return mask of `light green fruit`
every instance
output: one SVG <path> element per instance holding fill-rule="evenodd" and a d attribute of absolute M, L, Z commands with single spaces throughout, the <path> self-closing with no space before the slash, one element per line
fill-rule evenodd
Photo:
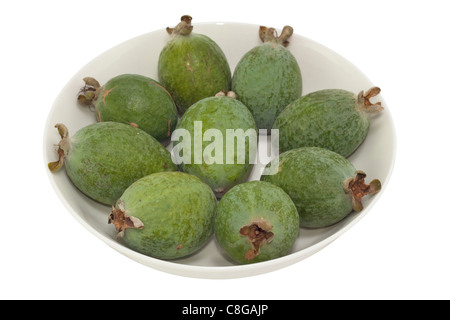
<path fill-rule="evenodd" d="M 286 192 L 271 183 L 260 181 L 251 181 L 234 186 L 219 202 L 214 228 L 217 241 L 226 254 L 236 262 L 244 264 L 260 262 L 280 257 L 289 253 L 299 233 L 299 217 L 296 207 Z"/>
<path fill-rule="evenodd" d="M 178 168 L 172 161 L 170 153 L 155 139 L 144 131 L 126 124 L 115 122 L 100 122 L 83 127 L 70 137 L 66 126 L 62 124 L 56 124 L 62 139 L 58 145 L 59 160 L 48 164 L 49 169 L 54 172 L 64 166 L 70 180 L 81 192 L 93 199 L 104 204 L 113 205 L 129 185 L 138 179 L 152 173 L 164 171 L 174 171 Z"/>
<path fill-rule="evenodd" d="M 78 95 L 78 101 L 81 103 L 94 106 L 97 121 L 112 121 L 130 124 L 143 130 L 162 143 L 167 144 L 170 140 L 170 136 L 175 128 L 178 119 L 176 106 L 170 94 L 161 84 L 151 78 L 135 74 L 122 74 L 110 79 L 102 87 L 95 78 L 88 77 L 84 78 L 85 84 Z"/>
<path fill-rule="evenodd" d="M 264 43 L 255 47 L 245 54 L 238 63 L 234 71 L 232 79 L 232 89 L 236 94 L 239 100 L 243 102 L 249 109 L 252 113 L 259 129 L 271 129 L 274 121 L 277 116 L 287 105 L 301 96 L 302 90 L 302 78 L 300 68 L 296 59 L 286 47 L 290 43 L 286 40 L 292 35 L 293 31 L 292 27 L 286 26 L 279 37 L 275 37 L 275 29 L 272 28 L 260 27 L 260 36 Z"/>
<path fill-rule="evenodd" d="M 365 173 L 357 170 L 347 159 L 340 155 L 327 149 L 315 147 L 303 147 L 282 153 L 278 158 L 278 172 L 273 175 L 262 175 L 261 180 L 269 182 L 280 187 L 291 197 L 297 208 L 300 218 L 300 226 L 308 228 L 318 228 L 330 226 L 342 220 L 354 210 L 358 212 L 363 209 L 362 199 L 365 195 L 374 194 L 380 191 L 381 185 L 380 180 L 374 180 L 368 185 L 364 184 Z"/>
<path fill-rule="evenodd" d="M 212 234 L 217 201 L 211 189 L 196 177 L 182 172 L 162 172 L 149 175 L 138 180 L 127 188 L 115 205 L 109 217 L 109 223 L 113 223 L 116 229 L 118 237 L 130 248 L 146 255 L 161 259 L 177 259 L 195 253 L 209 240 Z"/>
<path fill-rule="evenodd" d="M 174 28 L 166 28 L 171 38 L 161 51 L 158 62 L 158 76 L 161 83 L 171 94 L 181 115 L 193 104 L 201 99 L 215 95 L 218 91 L 229 91 L 231 84 L 231 71 L 225 55 L 222 50 L 215 41 L 205 35 L 196 33 L 192 33 L 191 17 L 186 15 L 181 18 L 181 22 Z"/>
<path fill-rule="evenodd" d="M 279 129 L 279 142 L 280 152 L 302 147 L 312 146 L 326 148 L 347 157 L 354 152 L 367 136 L 370 123 L 370 114 L 377 113 L 383 109 L 380 102 L 372 104 L 369 99 L 377 95 L 381 90 L 374 86 L 365 93 L 361 92 L 357 95 L 351 92 L 340 89 L 326 89 L 310 93 L 288 105 L 279 115 L 274 123 L 273 129 Z"/>
<path fill-rule="evenodd" d="M 246 181 L 253 167 L 253 158 L 256 154 L 257 140 L 256 124 L 249 110 L 239 101 L 229 96 L 218 96 L 203 99 L 191 106 L 178 122 L 176 133 L 181 135 L 174 142 L 173 152 L 175 157 L 179 158 L 181 170 L 196 176 L 209 185 L 219 198 L 236 184 Z M 243 135 L 248 133 L 248 137 Z M 230 142 L 232 146 L 227 146 Z M 234 135 L 236 132 L 237 139 Z"/>

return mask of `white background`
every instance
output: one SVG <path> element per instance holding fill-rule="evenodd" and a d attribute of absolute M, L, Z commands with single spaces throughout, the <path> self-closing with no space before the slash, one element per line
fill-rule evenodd
<path fill-rule="evenodd" d="M 263 1 L 174 1 L 47 1 L 15 1 L 3 1 L 0 7 L 0 67 L 1 149 L 0 299 L 348 299 L 450 299 L 450 241 L 449 176 L 448 129 L 450 125 L 450 68 L 449 7 L 447 1 L 383 1 Z M 90 60 L 114 46 L 136 36 L 174 24 L 184 14 L 190 14 L 198 22 L 243 22 L 267 25 L 280 28 L 286 24 L 293 25 L 295 32 L 329 47 L 349 60 L 378 85 L 394 119 L 398 145 L 395 169 L 383 194 L 369 213 L 349 231 L 318 253 L 296 264 L 271 273 L 242 279 L 224 280 L 192 279 L 157 271 L 133 261 L 110 248 L 78 223 L 59 200 L 49 182 L 43 157 L 43 132 L 46 119 L 54 100 L 67 81 Z"/>

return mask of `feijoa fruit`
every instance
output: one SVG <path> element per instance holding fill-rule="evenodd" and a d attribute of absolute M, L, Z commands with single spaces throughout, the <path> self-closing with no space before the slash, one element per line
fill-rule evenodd
<path fill-rule="evenodd" d="M 285 26 L 278 37 L 275 29 L 261 26 L 259 32 L 260 38 L 264 43 L 253 48 L 242 57 L 235 68 L 232 79 L 232 89 L 236 94 L 239 100 L 243 102 L 251 111 L 259 129 L 268 129 L 270 130 L 276 117 L 287 105 L 301 96 L 302 92 L 302 79 L 300 67 L 296 59 L 290 51 L 286 48 L 289 43 L 289 39 L 293 33 L 293 28 L 289 26 Z"/>
<path fill-rule="evenodd" d="M 181 22 L 174 28 L 166 28 L 171 37 L 160 53 L 158 64 L 158 76 L 161 83 L 171 94 L 181 114 L 182 114 L 193 104 L 201 99 L 215 95 L 218 91 L 229 91 L 231 83 L 231 71 L 226 57 L 223 51 L 215 41 L 206 35 L 192 32 L 193 28 L 191 23 L 192 17 L 186 15 L 181 18 Z"/>
<path fill-rule="evenodd" d="M 81 128 L 70 138 L 66 125 L 61 124 L 55 125 L 62 139 L 58 145 L 59 160 L 48 164 L 49 169 L 53 172 L 58 171 L 63 165 L 70 180 L 82 193 L 103 204 L 113 205 L 129 185 L 138 179 L 149 174 L 162 171 L 174 171 L 178 168 L 172 161 L 170 153 L 154 138 L 141 129 L 125 124 L 117 122 L 100 122 Z"/>
<path fill-rule="evenodd" d="M 367 136 L 370 123 L 370 115 L 379 112 L 383 109 L 380 102 L 372 104 L 369 99 L 380 93 L 379 87 L 373 87 L 365 93 L 362 91 L 357 95 L 349 91 L 340 89 L 325 89 L 310 93 L 291 103 L 281 112 L 272 127 L 279 130 L 279 147 L 281 152 L 301 147 L 311 146 L 326 148 L 347 157 L 354 152 Z"/>
<path fill-rule="evenodd" d="M 181 172 L 162 172 L 149 175 L 138 180 L 126 189 L 111 211 L 108 222 L 114 224 L 118 237 L 122 239 L 126 246 L 145 255 L 161 259 L 171 259 L 180 258 L 192 254 L 200 249 L 211 237 L 213 230 L 213 224 L 217 201 L 211 189 L 197 177 Z"/>
<path fill-rule="evenodd" d="M 297 208 L 300 218 L 300 226 L 308 228 L 318 228 L 330 226 L 342 220 L 353 211 L 359 212 L 363 209 L 362 198 L 366 195 L 376 194 L 381 188 L 381 182 L 376 179 L 366 185 L 364 180 L 367 175 L 363 172 L 355 169 L 351 162 L 339 154 L 324 148 L 314 147 L 304 147 L 291 150 L 280 154 L 278 158 L 278 172 L 273 175 L 262 175 L 261 180 L 270 182 L 282 188 L 291 197 Z"/>
<path fill-rule="evenodd" d="M 181 170 L 196 176 L 209 185 L 219 198 L 228 190 L 236 184 L 246 181 L 253 167 L 257 144 L 256 125 L 252 115 L 245 105 L 234 97 L 232 92 L 225 93 L 221 92 L 215 96 L 203 99 L 192 105 L 180 119 L 175 132 L 179 135 L 173 143 L 173 150 L 174 156 L 179 157 Z"/>
<path fill-rule="evenodd" d="M 261 181 L 252 181 L 237 185 L 227 192 L 218 204 L 216 220 L 214 225 L 215 235 L 220 246 L 232 260 L 244 264 L 264 261 L 280 257 L 289 253 L 299 233 L 299 216 L 295 205 L 287 193 L 280 188 L 270 183 Z"/>
<path fill-rule="evenodd" d="M 130 124 L 143 130 L 164 144 L 169 143 L 171 133 L 175 129 L 178 118 L 176 106 L 169 92 L 157 81 L 145 76 L 136 74 L 122 74 L 109 79 L 102 87 L 96 79 L 89 77 L 84 78 L 85 86 L 82 87 L 78 95 L 78 101 L 84 104 L 95 106 L 96 121 L 112 121 Z"/>

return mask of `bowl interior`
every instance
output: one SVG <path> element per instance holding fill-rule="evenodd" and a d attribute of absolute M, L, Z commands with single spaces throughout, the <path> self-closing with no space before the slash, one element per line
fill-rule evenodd
<path fill-rule="evenodd" d="M 110 207 L 98 203 L 81 194 L 70 182 L 64 170 L 54 173 L 49 173 L 49 178 L 60 198 L 74 217 L 83 225 L 114 249 L 143 264 L 159 270 L 186 276 L 212 278 L 229 278 L 254 275 L 275 270 L 304 259 L 324 247 L 362 218 L 383 192 L 363 200 L 365 208 L 360 214 L 353 213 L 341 222 L 328 228 L 313 230 L 302 229 L 290 255 L 281 258 L 251 265 L 236 265 L 223 254 L 213 237 L 199 252 L 186 258 L 173 261 L 164 261 L 145 256 L 129 249 L 116 240 L 114 227 L 107 224 Z M 87 76 L 95 77 L 100 83 L 104 83 L 114 76 L 125 73 L 135 73 L 157 79 L 157 64 L 159 53 L 170 37 L 164 28 L 132 39 L 120 44 L 97 57 L 81 69 L 66 85 L 57 97 L 47 119 L 44 135 L 44 162 L 55 161 L 57 157 L 54 145 L 59 142 L 59 136 L 54 124 L 63 122 L 68 128 L 70 134 L 95 121 L 93 111 L 77 103 L 76 94 L 83 85 L 82 79 Z M 302 72 L 303 82 L 303 94 L 326 88 L 340 88 L 355 92 L 368 89 L 374 85 L 363 73 L 348 61 L 331 50 L 307 38 L 294 34 L 290 40 L 289 49 L 297 59 Z M 367 180 L 378 178 L 385 187 L 393 167 L 395 155 L 395 134 L 392 119 L 386 104 L 381 95 L 373 99 L 382 103 L 386 110 L 371 119 L 371 126 L 366 140 L 349 159 L 357 169 L 365 171 L 368 175 Z M 232 71 L 243 54 L 261 42 L 258 36 L 258 25 L 234 23 L 203 23 L 194 25 L 194 32 L 206 34 L 217 42 L 227 57 Z M 249 180 L 259 180 L 264 165 L 255 165 Z M 266 142 L 262 138 L 261 145 Z"/>

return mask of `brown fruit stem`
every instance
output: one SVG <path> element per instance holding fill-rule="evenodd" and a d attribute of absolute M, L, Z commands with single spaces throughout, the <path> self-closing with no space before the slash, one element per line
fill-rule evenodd
<path fill-rule="evenodd" d="M 270 242 L 274 239 L 274 234 L 270 230 L 274 227 L 264 219 L 252 221 L 249 225 L 244 226 L 239 230 L 240 234 L 247 237 L 251 244 L 251 249 L 247 251 L 245 255 L 245 259 L 249 261 L 253 259 L 260 254 L 261 247 L 265 244 Z"/>
<path fill-rule="evenodd" d="M 365 195 L 372 195 L 378 193 L 381 189 L 381 182 L 377 179 L 371 181 L 369 185 L 366 185 L 364 180 L 367 175 L 362 171 L 356 171 L 356 177 L 346 179 L 344 182 L 344 189 L 346 193 L 351 194 L 352 198 L 352 202 L 353 208 L 356 212 L 360 212 L 363 208 L 362 199 Z"/>
<path fill-rule="evenodd" d="M 94 101 L 98 98 L 100 91 L 102 88 L 99 82 L 95 79 L 91 77 L 86 77 L 82 80 L 85 82 L 85 86 L 81 88 L 78 94 L 77 99 L 79 103 L 86 105 L 92 105 L 93 101 Z"/>
<path fill-rule="evenodd" d="M 188 15 L 185 15 L 180 18 L 181 22 L 177 24 L 178 25 L 174 28 L 167 27 L 166 30 L 169 34 L 170 35 L 180 35 L 185 36 L 189 35 L 192 31 L 193 30 L 193 26 L 191 25 L 192 17 Z"/>
<path fill-rule="evenodd" d="M 63 124 L 59 123 L 55 125 L 55 128 L 57 128 L 59 133 L 61 137 L 61 141 L 57 144 L 58 148 L 57 152 L 58 154 L 58 159 L 57 161 L 48 163 L 48 168 L 49 168 L 51 172 L 55 172 L 59 170 L 63 165 L 65 156 L 67 156 L 70 150 L 70 140 L 68 134 L 68 130 L 66 126 Z"/>
<path fill-rule="evenodd" d="M 114 224 L 117 232 L 117 238 L 123 238 L 125 230 L 129 228 L 136 229 L 143 229 L 144 225 L 141 220 L 135 217 L 127 215 L 124 204 L 121 200 L 118 200 L 115 206 L 112 207 L 112 210 L 108 218 L 108 224 Z"/>
<path fill-rule="evenodd" d="M 282 30 L 280 36 L 278 36 L 276 30 L 273 28 L 269 28 L 264 26 L 260 26 L 259 32 L 259 36 L 261 40 L 265 43 L 268 42 L 274 42 L 283 46 L 286 47 L 290 44 L 289 43 L 288 39 L 292 36 L 293 32 L 293 28 L 290 26 L 285 26 Z"/>
<path fill-rule="evenodd" d="M 384 109 L 381 104 L 381 102 L 376 102 L 378 103 L 372 104 L 370 101 L 371 98 L 377 96 L 381 91 L 382 90 L 378 87 L 372 87 L 365 93 L 362 91 L 358 94 L 357 99 L 358 106 L 361 111 L 372 114 L 380 112 Z"/>

